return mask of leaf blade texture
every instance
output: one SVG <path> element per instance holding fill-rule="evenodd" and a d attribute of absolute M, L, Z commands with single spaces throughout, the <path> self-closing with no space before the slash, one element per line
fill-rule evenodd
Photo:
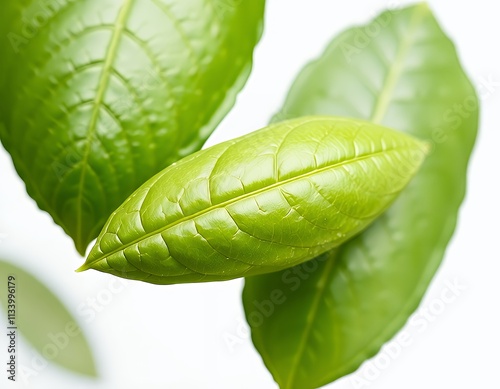
<path fill-rule="evenodd" d="M 4 290 L 0 294 L 0 300 L 3 311 L 7 313 L 9 303 L 7 294 L 8 276 L 12 275 L 16 278 L 11 282 L 15 283 L 15 325 L 20 333 L 33 347 L 44 358 L 74 372 L 92 377 L 97 377 L 95 362 L 88 342 L 77 321 L 55 294 L 38 278 L 12 263 L 0 260 L 0 276 L 3 281 Z M 19 354 L 17 360 L 19 365 Z"/>
<path fill-rule="evenodd" d="M 366 119 L 400 130 L 432 143 L 433 149 L 416 176 L 391 207 L 362 234 L 338 248 L 310 262 L 282 272 L 246 278 L 243 301 L 248 322 L 252 328 L 252 338 L 266 365 L 282 388 L 317 388 L 354 371 L 367 359 L 375 355 L 384 343 L 399 331 L 417 307 L 441 261 L 456 224 L 457 214 L 465 192 L 467 163 L 474 143 L 478 124 L 478 103 L 475 91 L 460 65 L 454 46 L 441 29 L 427 6 L 422 4 L 400 10 L 385 12 L 369 24 L 348 30 L 333 40 L 322 57 L 305 67 L 294 83 L 282 110 L 277 116 L 280 120 L 310 114 L 342 115 Z M 261 307 L 276 290 L 282 292 L 281 302 L 263 312 Z M 379 31 L 375 36 L 367 36 L 367 31 Z"/>
<path fill-rule="evenodd" d="M 162 284 L 227 280 L 250 274 L 258 274 L 293 266 L 345 241 L 363 229 L 389 205 L 415 173 L 425 156 L 426 145 L 407 135 L 365 122 L 333 117 L 305 117 L 275 124 L 237 139 L 225 142 L 194 154 L 167 168 L 144 184 L 115 211 L 106 224 L 81 271 L 91 268 L 127 278 Z"/>
<path fill-rule="evenodd" d="M 264 1 L 225 2 L 223 7 L 212 1 L 123 0 L 53 1 L 30 0 L 22 3 L 9 0 L 3 7 L 0 25 L 2 58 L 0 82 L 0 136 L 29 192 L 41 209 L 47 211 L 74 241 L 78 251 L 83 255 L 90 241 L 94 239 L 111 213 L 134 190 L 153 175 L 175 161 L 201 148 L 204 142 L 231 107 L 250 72 L 253 49 L 261 35 Z"/>

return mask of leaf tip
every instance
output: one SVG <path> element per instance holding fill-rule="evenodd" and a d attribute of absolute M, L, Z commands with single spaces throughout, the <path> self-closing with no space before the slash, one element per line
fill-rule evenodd
<path fill-rule="evenodd" d="M 84 264 L 75 270 L 75 272 L 80 273 L 88 270 L 92 268 L 87 264 L 89 263 L 84 263 Z"/>
<path fill-rule="evenodd" d="M 422 141 L 421 144 L 421 148 L 424 154 L 424 156 L 428 156 L 432 151 L 433 147 L 433 145 L 431 141 Z"/>
<path fill-rule="evenodd" d="M 430 141 L 422 140 L 418 140 L 418 142 L 417 146 L 414 150 L 413 155 L 414 162 L 417 169 L 421 167 L 421 166 L 424 162 L 429 156 L 431 153 L 432 155 L 434 144 Z"/>
<path fill-rule="evenodd" d="M 427 1 L 423 1 L 421 2 L 416 6 L 419 7 L 422 11 L 426 10 L 424 11 L 430 11 L 430 7 L 428 2 Z"/>
<path fill-rule="evenodd" d="M 98 378 L 99 376 L 96 366 L 93 359 L 92 358 L 86 366 L 81 366 L 80 372 L 85 375 L 92 378 Z"/>
<path fill-rule="evenodd" d="M 422 160 L 422 161 L 428 157 L 432 152 L 434 148 L 434 143 L 430 140 L 423 139 L 414 137 L 412 137 L 413 139 L 413 151 L 415 154 L 418 160 Z"/>

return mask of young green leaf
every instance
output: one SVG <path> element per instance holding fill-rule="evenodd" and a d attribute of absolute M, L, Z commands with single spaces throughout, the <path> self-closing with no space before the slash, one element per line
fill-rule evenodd
<path fill-rule="evenodd" d="M 240 1 L 220 7 L 214 1 L 116 0 L 89 0 L 81 1 L 3 0 L 0 18 L 0 136 L 31 196 L 72 237 L 79 252 L 83 255 L 90 241 L 95 238 L 114 209 L 141 184 L 169 164 L 201 148 L 206 139 L 230 108 L 250 72 L 253 49 L 261 34 L 264 0 Z"/>
<path fill-rule="evenodd" d="M 76 320 L 57 297 L 39 280 L 24 270 L 10 263 L 0 260 L 0 277 L 2 288 L 0 295 L 0 300 L 5 316 L 8 327 L 16 327 L 24 338 L 36 349 L 45 360 L 56 363 L 61 366 L 75 372 L 93 377 L 97 375 L 95 364 L 90 348 L 86 339 Z M 22 357 L 27 363 L 27 356 L 18 357 L 18 367 Z"/>
<path fill-rule="evenodd" d="M 367 122 L 331 117 L 305 117 L 276 124 L 237 139 L 225 142 L 194 154 L 167 168 L 144 184 L 114 212 L 103 229 L 82 270 L 91 268 L 127 278 L 162 284 L 227 280 L 248 275 L 271 272 L 298 264 L 342 243 L 363 229 L 387 207 L 411 179 L 425 157 L 426 145 L 409 136 Z"/>
<path fill-rule="evenodd" d="M 453 45 L 440 28 L 426 5 L 422 4 L 404 9 L 384 13 L 369 24 L 348 30 L 333 41 L 323 56 L 305 68 L 295 82 L 279 117 L 295 117 L 308 114 L 336 114 L 362 118 L 401 130 L 433 143 L 433 150 L 414 179 L 388 211 L 359 236 L 338 249 L 301 266 L 281 272 L 246 279 L 243 300 L 254 343 L 281 388 L 317 388 L 356 370 L 362 362 L 371 357 L 401 328 L 418 305 L 444 255 L 446 247 L 455 227 L 458 210 L 464 196 L 467 163 L 476 135 L 478 120 L 478 104 L 475 92 L 460 65 Z M 266 304 L 277 291 L 283 292 L 279 303 Z M 374 35 L 367 32 L 379 31 Z"/>

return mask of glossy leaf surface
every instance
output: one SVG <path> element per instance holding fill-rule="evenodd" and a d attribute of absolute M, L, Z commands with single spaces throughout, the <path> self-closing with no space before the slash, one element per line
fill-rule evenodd
<path fill-rule="evenodd" d="M 90 241 L 95 238 L 109 216 L 134 190 L 156 173 L 173 162 L 198 150 L 232 105 L 250 72 L 253 49 L 261 34 L 264 0 L 221 2 L 209 0 L 53 0 L 4 0 L 1 7 L 0 22 L 0 133 L 2 142 L 11 155 L 18 172 L 25 182 L 29 193 L 73 239 L 79 252 L 83 255 Z"/>
<path fill-rule="evenodd" d="M 362 362 L 371 357 L 401 328 L 418 305 L 443 257 L 447 245 L 455 227 L 458 210 L 464 196 L 467 164 L 476 135 L 478 120 L 478 104 L 476 94 L 459 63 L 454 46 L 442 31 L 427 6 L 424 4 L 385 13 L 367 25 L 347 30 L 332 42 L 322 57 L 305 68 L 298 77 L 278 118 L 289 118 L 312 114 L 332 114 L 362 118 L 394 128 L 431 142 L 434 147 L 418 174 L 386 213 L 358 237 L 332 252 L 295 268 L 272 274 L 247 278 L 243 296 L 247 318 L 251 326 L 254 343 L 280 387 L 303 389 L 322 386 L 356 370 Z M 280 304 L 262 305 L 280 292 Z"/>
<path fill-rule="evenodd" d="M 115 211 L 106 224 L 82 269 L 92 268 L 127 278 L 162 284 L 224 280 L 278 270 L 298 264 L 342 243 L 363 229 L 387 207 L 412 178 L 425 156 L 426 145 L 412 137 L 367 122 L 331 117 L 306 117 L 275 124 L 237 139 L 225 142 L 194 154 L 167 168 L 144 184 Z"/>
<path fill-rule="evenodd" d="M 29 273 L 11 263 L 0 260 L 0 278 L 2 282 L 2 290 L 0 294 L 0 304 L 6 319 L 8 318 L 14 322 L 5 321 L 6 325 L 17 327 L 18 331 L 47 362 L 53 362 L 74 372 L 90 376 L 97 376 L 94 359 L 87 340 L 76 320 L 56 295 L 51 292 L 42 282 Z M 17 339 L 17 352 L 16 356 L 17 364 L 21 363 L 25 366 L 29 366 L 29 355 L 19 355 L 19 344 Z M 12 297 L 6 292 L 10 289 L 9 293 L 14 292 Z M 9 283 L 9 276 L 13 276 Z M 13 302 L 16 307 L 11 307 Z"/>

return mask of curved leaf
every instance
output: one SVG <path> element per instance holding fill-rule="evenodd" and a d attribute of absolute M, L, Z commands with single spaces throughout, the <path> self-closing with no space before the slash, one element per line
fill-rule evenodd
<path fill-rule="evenodd" d="M 82 270 L 92 268 L 127 278 L 162 284 L 226 280 L 253 274 L 260 274 L 296 265 L 342 243 L 363 229 L 387 207 L 413 176 L 424 158 L 426 145 L 404 134 L 365 122 L 331 117 L 305 117 L 276 124 L 237 139 L 222 143 L 194 154 L 165 169 L 142 186 L 114 212 L 101 233 Z"/>
<path fill-rule="evenodd" d="M 83 255 L 90 241 L 95 238 L 111 213 L 134 190 L 153 175 L 173 162 L 201 148 L 206 139 L 234 103 L 235 97 L 249 75 L 253 50 L 262 30 L 264 0 L 225 2 L 222 8 L 217 2 L 202 0 L 181 1 L 155 0 L 29 0 L 25 1 L 5 0 L 0 18 L 0 51 L 2 59 L 0 82 L 0 133 L 2 142 L 11 155 L 18 172 L 25 182 L 29 193 L 73 239 L 79 252 Z"/>
<path fill-rule="evenodd" d="M 478 119 L 478 104 L 475 92 L 460 65 L 453 45 L 441 30 L 426 5 L 422 4 L 395 12 L 386 12 L 367 25 L 348 30 L 333 41 L 322 57 L 305 68 L 295 82 L 279 117 L 293 117 L 309 114 L 335 114 L 364 118 L 408 133 L 433 143 L 434 148 L 419 172 L 389 210 L 361 235 L 328 255 L 293 269 L 278 273 L 246 279 L 243 300 L 254 343 L 281 388 L 316 388 L 356 370 L 364 360 L 371 357 L 401 328 L 418 305 L 443 257 L 446 247 L 455 227 L 458 210 L 464 196 L 467 163 L 476 135 Z M 263 317 L 259 308 L 275 290 L 281 290 L 286 301 L 273 307 L 272 313 Z"/>
<path fill-rule="evenodd" d="M 9 327 L 15 326 L 22 335 L 46 360 L 56 363 L 63 367 L 78 373 L 93 376 L 97 376 L 95 364 L 89 345 L 83 333 L 76 320 L 57 297 L 39 280 L 24 270 L 10 263 L 0 260 L 0 278 L 3 289 L 0 293 L 0 302 L 5 312 L 12 308 L 8 299 L 7 287 L 14 289 L 15 317 L 12 322 L 7 322 Z M 12 283 L 8 284 L 8 276 L 13 276 Z"/>

